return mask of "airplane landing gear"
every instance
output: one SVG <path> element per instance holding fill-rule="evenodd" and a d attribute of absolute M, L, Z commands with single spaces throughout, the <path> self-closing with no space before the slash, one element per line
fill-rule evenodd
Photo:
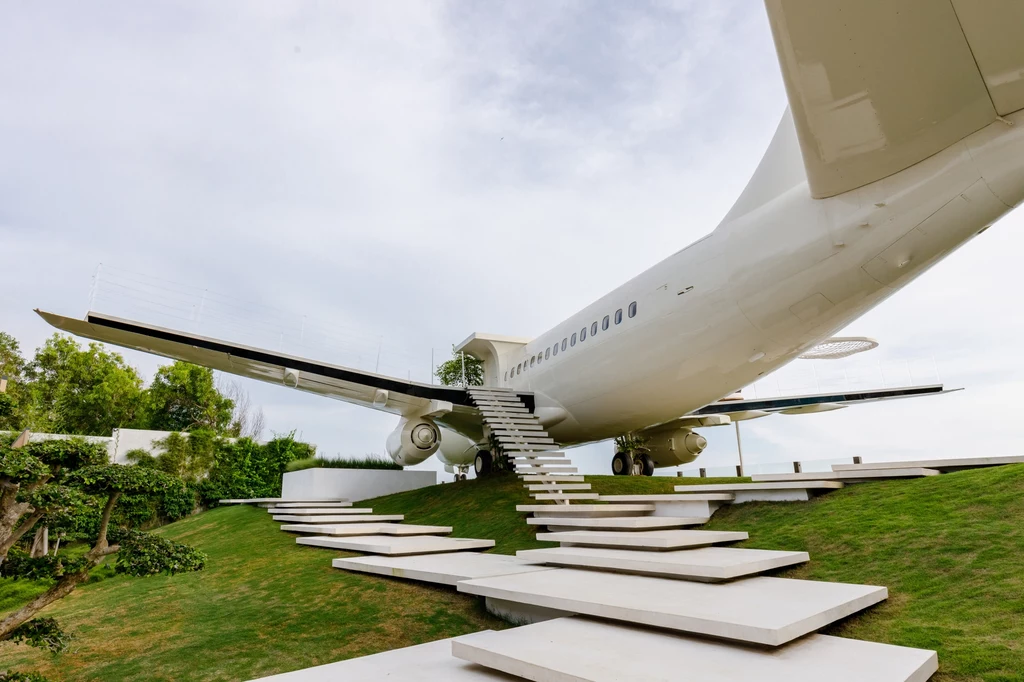
<path fill-rule="evenodd" d="M 632 474 L 633 466 L 633 459 L 628 453 L 618 452 L 614 456 L 612 462 L 612 471 L 613 475 L 625 476 Z"/>
<path fill-rule="evenodd" d="M 463 481 L 467 480 L 469 465 L 456 465 L 455 481 Z"/>
<path fill-rule="evenodd" d="M 477 454 L 474 461 L 474 469 L 477 477 L 484 476 L 492 472 L 493 467 L 493 458 L 491 453 L 485 450 L 481 450 Z"/>

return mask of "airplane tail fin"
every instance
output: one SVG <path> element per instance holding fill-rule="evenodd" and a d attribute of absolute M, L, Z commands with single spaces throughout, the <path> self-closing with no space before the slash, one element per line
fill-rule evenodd
<path fill-rule="evenodd" d="M 896 173 L 936 153 L 1005 115 L 1024 108 L 1024 3 L 1019 0 L 765 0 L 811 192 L 815 198 L 834 196 Z"/>

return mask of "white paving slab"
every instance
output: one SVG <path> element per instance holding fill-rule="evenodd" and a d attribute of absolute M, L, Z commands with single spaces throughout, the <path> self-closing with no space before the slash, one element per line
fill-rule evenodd
<path fill-rule="evenodd" d="M 733 531 L 683 530 L 612 531 L 573 530 L 575 531 L 538 533 L 536 537 L 540 541 L 560 543 L 564 546 L 584 546 L 628 548 L 661 551 L 698 547 L 743 541 L 749 538 L 748 533 Z"/>
<path fill-rule="evenodd" d="M 273 515 L 280 515 L 282 514 L 304 516 L 333 515 L 348 515 L 371 514 L 373 513 L 371 508 L 331 508 L 327 507 L 321 508 L 296 508 L 275 506 L 266 510 Z"/>
<path fill-rule="evenodd" d="M 812 489 L 831 490 L 843 488 L 843 482 L 831 481 L 816 479 L 789 483 L 785 482 L 711 484 L 678 485 L 673 488 L 679 493 L 708 493 L 715 492 L 730 493 L 756 491 L 802 489 Z"/>
<path fill-rule="evenodd" d="M 452 656 L 452 644 L 450 638 L 429 643 L 347 660 L 262 678 L 250 682 L 424 682 L 430 680 L 458 682 L 511 682 L 517 679 L 506 674 L 484 668 Z"/>
<path fill-rule="evenodd" d="M 940 475 L 941 472 L 935 469 L 914 467 L 910 468 L 895 468 L 875 470 L 859 470 L 824 472 L 816 472 L 777 474 L 767 474 L 755 475 L 751 477 L 754 482 L 803 481 L 810 480 L 820 480 L 854 482 L 881 479 L 914 478 Z"/>
<path fill-rule="evenodd" d="M 535 516 L 526 519 L 528 525 L 535 525 L 561 528 L 639 530 L 678 528 L 686 526 L 701 525 L 708 521 L 708 517 L 675 517 L 635 516 L 613 517 L 593 517 Z"/>
<path fill-rule="evenodd" d="M 668 494 L 630 495 L 601 495 L 601 501 L 621 503 L 646 503 L 651 505 L 653 511 L 653 503 L 685 501 L 714 501 L 727 502 L 733 499 L 734 495 L 730 493 L 710 493 L 694 494 L 670 493 Z"/>
<path fill-rule="evenodd" d="M 281 509 L 296 509 L 320 507 L 341 508 L 351 507 L 353 503 L 349 501 L 342 501 L 340 502 L 297 502 L 277 503 L 274 508 Z"/>
<path fill-rule="evenodd" d="M 296 539 L 297 544 L 360 552 L 393 556 L 489 549 L 495 545 L 494 541 L 465 538 L 455 538 L 431 536 L 420 536 L 398 537 L 379 535 L 372 535 L 351 538 L 318 536 L 312 537 L 300 537 Z"/>
<path fill-rule="evenodd" d="M 667 551 L 645 551 L 592 547 L 561 547 L 518 551 L 516 556 L 528 562 L 556 566 L 601 569 L 641 575 L 654 575 L 663 577 L 714 582 L 735 579 L 806 562 L 810 559 L 806 552 L 795 552 L 716 547 Z"/>
<path fill-rule="evenodd" d="M 316 523 L 320 524 L 351 523 L 392 522 L 398 522 L 404 519 L 404 515 L 375 515 L 371 514 L 351 515 L 330 515 L 308 516 L 289 514 L 275 515 L 272 517 L 274 521 L 296 523 Z"/>
<path fill-rule="evenodd" d="M 281 526 L 282 531 L 319 535 L 342 536 L 381 535 L 404 536 L 427 535 L 446 535 L 452 532 L 452 527 L 394 523 L 352 523 L 348 524 L 286 524 Z"/>
<path fill-rule="evenodd" d="M 557 569 L 550 571 L 470 580 L 457 583 L 460 592 L 608 619 L 769 646 L 778 646 L 853 614 L 885 599 L 888 591 L 883 587 L 761 577 L 716 584 L 588 570 Z"/>
<path fill-rule="evenodd" d="M 528 504 L 524 505 L 517 505 L 516 510 L 521 513 L 532 513 L 547 516 L 573 516 L 588 517 L 611 516 L 630 516 L 647 514 L 654 511 L 654 504 L 579 504 L 565 505 L 543 504 Z"/>
<path fill-rule="evenodd" d="M 553 569 L 521 560 L 513 556 L 489 553 L 465 552 L 450 552 L 446 553 L 409 556 L 371 556 L 333 559 L 332 564 L 335 568 L 453 586 L 463 580 L 517 573 L 542 571 Z"/>
<path fill-rule="evenodd" d="M 531 484 L 524 486 L 528 491 L 535 492 L 554 491 L 558 490 L 563 491 L 587 491 L 591 489 L 591 484 L 587 483 L 546 483 L 542 484 Z"/>
<path fill-rule="evenodd" d="M 897 469 L 919 467 L 934 469 L 941 471 L 949 471 L 1024 463 L 1024 455 L 1017 455 L 1013 456 L 977 457 L 920 460 L 914 461 L 879 462 L 856 464 L 832 465 L 833 471 L 848 471 L 886 469 Z"/>
<path fill-rule="evenodd" d="M 309 503 L 332 502 L 345 502 L 346 500 L 342 498 L 314 498 L 306 500 L 300 499 L 272 498 L 248 498 L 246 499 L 225 499 L 219 500 L 219 504 L 254 504 L 277 503 Z"/>
<path fill-rule="evenodd" d="M 700 639 L 624 625 L 573 617 L 558 619 L 500 631 L 486 631 L 455 638 L 452 642 L 453 656 L 530 680 L 549 682 L 625 682 L 654 681 L 711 682 L 925 682 L 938 668 L 936 652 L 815 634 L 777 649 L 746 647 L 718 641 Z"/>
<path fill-rule="evenodd" d="M 535 475 L 524 475 L 519 477 L 526 483 L 537 482 L 576 482 L 581 483 L 585 481 L 584 476 L 568 474 L 561 475 L 557 474 L 539 474 Z"/>
<path fill-rule="evenodd" d="M 578 493 L 570 492 L 568 493 L 530 493 L 531 497 L 538 500 L 595 500 L 599 499 L 598 493 Z"/>

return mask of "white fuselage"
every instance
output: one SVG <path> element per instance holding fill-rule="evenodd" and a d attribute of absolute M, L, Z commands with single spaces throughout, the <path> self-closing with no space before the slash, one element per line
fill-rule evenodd
<path fill-rule="evenodd" d="M 806 349 L 834 334 L 1010 211 L 1024 198 L 1024 111 L 970 135 L 936 155 L 884 179 L 828 199 L 812 199 L 805 179 L 785 188 L 758 189 L 755 185 L 777 183 L 770 166 L 757 172 L 735 208 L 711 234 L 676 253 L 522 347 L 499 358 L 498 384 L 536 394 L 537 408 L 557 416 L 547 429 L 558 442 L 569 444 L 601 440 L 669 421 L 732 393 L 791 361 Z M 772 147 L 789 145 L 781 125 Z M 636 303 L 636 317 L 627 316 L 632 302 Z M 770 148 L 767 156 L 790 152 Z M 611 317 L 608 329 L 601 329 L 606 315 Z M 617 310 L 622 310 L 622 322 L 614 323 Z"/>

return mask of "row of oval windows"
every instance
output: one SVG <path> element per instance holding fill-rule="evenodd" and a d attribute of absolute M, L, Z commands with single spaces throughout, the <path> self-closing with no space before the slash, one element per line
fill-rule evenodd
<path fill-rule="evenodd" d="M 557 343 L 518 365 L 510 371 L 505 373 L 505 382 L 511 377 L 518 376 L 522 371 L 558 354 L 560 350 L 564 351 L 569 347 L 575 346 L 578 340 L 582 343 L 587 337 L 589 328 L 583 327 L 579 333 L 573 333 L 571 337 L 565 338 L 559 343 Z M 608 330 L 611 324 L 611 315 L 606 315 L 600 323 L 600 330 Z M 637 310 L 637 302 L 633 301 L 627 308 L 627 314 L 629 318 L 635 317 Z M 623 319 L 623 309 L 618 309 L 614 314 L 614 324 L 619 325 Z M 596 320 L 590 327 L 590 337 L 597 336 L 599 328 L 599 324 Z"/>

